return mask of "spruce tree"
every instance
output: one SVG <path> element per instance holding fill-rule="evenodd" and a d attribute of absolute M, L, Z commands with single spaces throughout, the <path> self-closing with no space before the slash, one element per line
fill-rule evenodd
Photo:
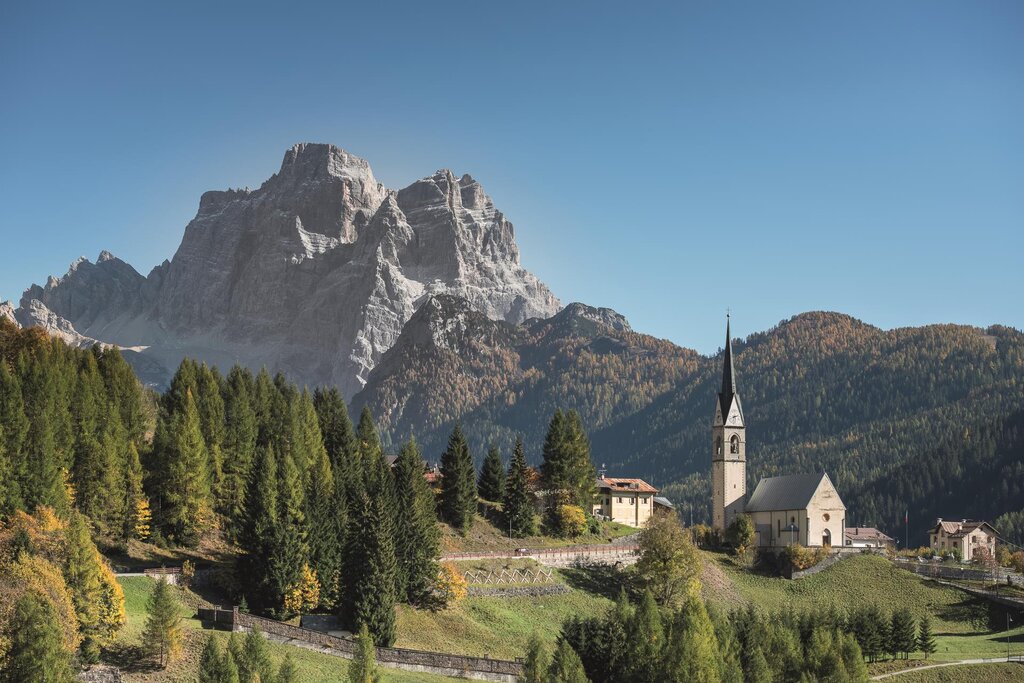
<path fill-rule="evenodd" d="M 210 488 L 209 458 L 203 438 L 199 416 L 191 391 L 187 389 L 181 408 L 170 416 L 162 458 L 164 462 L 162 476 L 156 482 L 161 498 L 160 523 L 170 537 L 184 545 L 195 545 L 210 523 L 212 510 Z"/>
<path fill-rule="evenodd" d="M 350 536 L 354 547 L 349 554 L 359 562 L 354 575 L 350 577 L 346 588 L 351 595 L 350 611 L 347 615 L 349 624 L 352 628 L 361 623 L 366 625 L 376 645 L 388 647 L 393 644 L 396 636 L 396 556 L 389 511 L 384 508 L 384 502 L 379 496 L 371 498 L 367 493 L 363 492 L 353 520 L 354 525 Z"/>
<path fill-rule="evenodd" d="M 59 514 L 67 511 L 70 505 L 65 479 L 66 473 L 61 445 L 63 425 L 67 418 L 67 411 L 59 399 L 58 380 L 43 362 L 30 362 L 22 374 L 25 413 L 29 426 L 23 446 L 24 477 L 20 487 L 25 509 L 33 509 L 42 505 L 53 507 Z"/>
<path fill-rule="evenodd" d="M 348 667 L 347 676 L 349 683 L 381 683 L 382 679 L 376 664 L 376 654 L 374 645 L 366 624 L 361 623 L 356 637 L 357 647 L 355 654 Z"/>
<path fill-rule="evenodd" d="M 669 648 L 668 668 L 672 673 L 672 679 L 690 681 L 694 683 L 719 683 L 722 668 L 713 626 L 702 600 L 692 595 L 684 604 L 673 629 L 673 641 Z"/>
<path fill-rule="evenodd" d="M 331 610 L 336 604 L 340 587 L 341 561 L 341 543 L 336 516 L 345 514 L 345 505 L 337 507 L 334 476 L 326 451 L 321 444 L 319 448 L 314 447 L 311 452 L 312 456 L 309 469 L 305 499 L 308 534 L 309 560 L 310 566 L 316 573 L 321 585 L 320 607 Z M 319 436 L 319 425 L 314 421 L 312 427 Z"/>
<path fill-rule="evenodd" d="M 451 526 L 462 533 L 466 532 L 472 524 L 475 514 L 477 496 L 474 467 L 467 442 L 460 426 L 456 425 L 449 439 L 448 445 L 441 458 L 442 489 L 441 494 L 441 517 Z"/>
<path fill-rule="evenodd" d="M 425 605 L 431 597 L 432 590 L 438 571 L 437 559 L 440 553 L 439 536 L 434 496 L 424 477 L 425 465 L 415 440 L 411 440 L 401 448 L 395 467 L 395 484 L 397 501 L 396 544 L 399 598 L 419 606 Z"/>
<path fill-rule="evenodd" d="M 646 589 L 640 602 L 627 625 L 627 642 L 630 649 L 626 658 L 631 680 L 656 680 L 662 670 L 667 645 L 662 616 L 651 592 Z"/>
<path fill-rule="evenodd" d="M 893 658 L 900 656 L 904 659 L 908 658 L 910 652 L 914 650 L 916 643 L 915 622 L 908 608 L 897 608 L 892 615 L 889 636 L 889 651 Z"/>
<path fill-rule="evenodd" d="M 530 639 L 523 665 L 523 672 L 519 679 L 519 683 L 548 683 L 548 677 L 551 657 L 547 647 L 537 634 L 533 634 Z"/>
<path fill-rule="evenodd" d="M 580 507 L 586 514 L 590 515 L 596 486 L 596 472 L 590 458 L 590 445 L 578 413 L 574 410 L 564 414 L 557 409 L 550 422 L 543 448 L 543 461 L 541 469 L 545 489 L 551 493 L 553 504 L 570 504 Z"/>
<path fill-rule="evenodd" d="M 254 628 L 246 634 L 241 645 L 241 654 L 238 663 L 240 681 L 247 682 L 256 680 L 263 681 L 272 681 L 274 674 L 268 644 L 266 639 L 258 628 Z"/>
<path fill-rule="evenodd" d="M 6 363 L 0 361 L 0 424 L 3 428 L 2 438 L 3 442 L 4 462 L 7 472 L 0 480 L 0 515 L 8 514 L 25 506 L 22 494 L 22 486 L 27 476 L 27 464 L 22 450 L 29 430 L 29 423 L 25 414 L 20 382 L 17 375 L 9 370 Z"/>
<path fill-rule="evenodd" d="M 3 424 L 0 422 L 0 519 L 7 517 L 17 509 L 15 481 L 12 464 L 8 456 Z"/>
<path fill-rule="evenodd" d="M 143 520 L 142 516 L 149 507 L 143 491 L 143 470 L 139 454 L 134 442 L 129 442 L 126 449 L 124 481 L 123 486 L 123 525 L 121 531 L 121 537 L 126 540 L 133 538 L 145 540 L 145 526 L 148 526 L 148 520 Z"/>
<path fill-rule="evenodd" d="M 720 680 L 724 683 L 743 683 L 743 671 L 741 663 L 741 656 L 740 645 L 733 625 L 726 616 L 717 610 L 710 614 L 714 627 L 720 658 Z"/>
<path fill-rule="evenodd" d="M 298 670 L 289 653 L 285 655 L 281 664 L 276 678 L 274 683 L 298 683 L 299 679 Z"/>
<path fill-rule="evenodd" d="M 279 459 L 278 470 L 277 524 L 273 530 L 273 543 L 270 549 L 269 567 L 270 579 L 270 598 L 278 606 L 282 605 L 287 591 L 298 584 L 304 566 L 308 561 L 307 531 L 301 477 L 289 453 L 285 452 Z"/>
<path fill-rule="evenodd" d="M 225 431 L 226 409 L 222 394 L 223 378 L 215 368 L 210 368 L 204 362 L 197 372 L 195 401 L 208 460 L 207 469 L 209 473 L 212 504 L 219 510 L 224 510 L 226 503 L 226 490 L 224 479 L 223 447 L 226 435 Z"/>
<path fill-rule="evenodd" d="M 183 637 L 179 605 L 164 577 L 157 582 L 147 604 L 147 619 L 142 637 L 143 646 L 148 655 L 156 658 L 159 665 L 163 669 L 181 653 Z"/>
<path fill-rule="evenodd" d="M 249 371 L 236 365 L 229 373 L 225 390 L 223 452 L 222 459 L 223 483 L 218 500 L 219 510 L 228 520 L 230 533 L 237 539 L 244 510 L 248 475 L 256 452 L 257 434 L 256 412 L 253 406 L 252 387 L 253 380 Z"/>
<path fill-rule="evenodd" d="M 222 683 L 224 675 L 224 657 L 220 650 L 213 634 L 209 634 L 206 639 L 199 663 L 199 683 Z"/>
<path fill-rule="evenodd" d="M 916 642 L 916 649 L 924 654 L 926 660 L 932 654 L 937 650 L 935 639 L 932 633 L 930 617 L 926 614 L 921 619 L 918 626 L 918 632 Z"/>
<path fill-rule="evenodd" d="M 523 537 L 532 535 L 536 533 L 536 526 L 534 514 L 534 506 L 528 486 L 528 476 L 522 440 L 517 437 L 506 482 L 503 500 L 503 509 L 506 522 L 512 535 L 516 537 Z"/>
<path fill-rule="evenodd" d="M 354 461 L 357 456 L 357 447 L 354 429 L 345 403 L 337 388 L 315 390 L 313 399 L 326 449 L 335 475 L 336 484 L 342 488 L 347 496 L 349 491 L 349 479 L 357 468 Z"/>
<path fill-rule="evenodd" d="M 22 683 L 32 681 L 51 683 L 70 683 L 75 680 L 70 663 L 70 656 L 64 647 L 61 627 L 50 603 L 40 596 L 32 592 L 26 592 L 15 602 L 8 626 L 10 638 L 0 675 L 0 683 Z"/>
<path fill-rule="evenodd" d="M 487 501 L 497 502 L 501 501 L 504 493 L 505 483 L 505 471 L 502 464 L 500 453 L 496 446 L 491 446 L 483 462 L 478 483 L 478 489 L 480 497 Z"/>
<path fill-rule="evenodd" d="M 759 646 L 754 646 L 749 652 L 747 663 L 745 670 L 745 679 L 746 683 L 772 683 L 773 679 L 772 672 L 762 650 Z"/>
<path fill-rule="evenodd" d="M 248 596 L 258 604 L 266 604 L 270 598 L 270 571 L 269 562 L 274 536 L 279 526 L 277 470 L 277 460 L 272 446 L 268 444 L 259 447 L 250 473 L 246 496 L 245 513 L 239 543 L 245 552 L 238 557 L 238 573 L 246 584 Z"/>
<path fill-rule="evenodd" d="M 578 654 L 564 638 L 560 638 L 548 670 L 548 682 L 553 683 L 590 683 Z"/>

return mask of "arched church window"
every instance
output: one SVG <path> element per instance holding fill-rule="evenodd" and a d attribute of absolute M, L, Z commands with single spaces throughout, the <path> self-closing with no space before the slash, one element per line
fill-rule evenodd
<path fill-rule="evenodd" d="M 717 437 L 715 444 L 715 451 L 716 455 L 722 455 L 722 441 L 721 437 Z"/>
<path fill-rule="evenodd" d="M 739 454 L 739 439 L 738 435 L 733 434 L 730 440 L 730 453 L 735 454 Z"/>

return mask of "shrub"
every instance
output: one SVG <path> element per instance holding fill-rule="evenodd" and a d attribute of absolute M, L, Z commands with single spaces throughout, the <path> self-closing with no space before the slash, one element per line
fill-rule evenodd
<path fill-rule="evenodd" d="M 435 587 L 435 595 L 439 606 L 444 607 L 459 601 L 466 597 L 468 593 L 468 584 L 465 577 L 452 562 L 445 562 L 440 566 Z"/>
<path fill-rule="evenodd" d="M 563 504 L 557 506 L 554 511 L 554 525 L 558 535 L 565 537 L 576 537 L 581 535 L 587 531 L 588 527 L 586 514 L 583 509 L 575 505 Z"/>
<path fill-rule="evenodd" d="M 785 552 L 785 556 L 792 568 L 799 571 L 805 570 L 816 565 L 827 557 L 829 553 L 829 549 L 824 547 L 814 549 L 806 548 L 797 543 L 787 545 Z"/>

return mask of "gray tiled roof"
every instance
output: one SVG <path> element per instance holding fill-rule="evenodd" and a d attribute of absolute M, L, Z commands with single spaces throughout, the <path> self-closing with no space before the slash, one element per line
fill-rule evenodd
<path fill-rule="evenodd" d="M 748 512 L 779 510 L 793 510 L 804 509 L 810 502 L 822 479 L 827 476 L 823 473 L 780 476 L 762 479 L 758 484 L 744 510 Z"/>

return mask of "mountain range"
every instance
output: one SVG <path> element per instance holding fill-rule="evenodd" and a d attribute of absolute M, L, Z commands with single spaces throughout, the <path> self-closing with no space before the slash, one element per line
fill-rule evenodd
<path fill-rule="evenodd" d="M 142 379 L 159 388 L 186 355 L 226 369 L 234 363 L 280 371 L 302 384 L 339 386 L 355 411 L 369 406 L 389 448 L 414 435 L 430 459 L 438 457 L 454 424 L 461 422 L 479 459 L 486 444 L 497 444 L 508 458 L 515 435 L 523 436 L 530 460 L 537 462 L 547 422 L 555 408 L 577 409 L 590 431 L 594 460 L 615 476 L 641 476 L 660 486 L 694 522 L 709 518 L 710 423 L 721 361 L 635 331 L 624 317 L 611 310 L 574 302 L 564 307 L 545 285 L 521 266 L 512 226 L 473 177 L 442 170 L 397 192 L 377 183 L 367 162 L 331 145 L 299 144 L 287 151 L 279 171 L 256 190 L 207 191 L 174 256 L 144 276 L 106 251 L 94 263 L 80 258 L 63 277 L 27 288 L 18 306 L 0 303 L 0 316 L 43 327 L 74 346 L 119 345 Z M 877 525 L 895 533 L 907 509 L 915 510 L 912 531 L 919 535 L 932 516 L 989 518 L 1024 507 L 1024 335 L 1012 328 L 945 325 L 883 330 L 838 313 L 814 312 L 794 316 L 770 330 L 734 342 L 735 362 L 748 425 L 748 487 L 769 474 L 827 470 L 846 501 L 850 524 Z"/>

